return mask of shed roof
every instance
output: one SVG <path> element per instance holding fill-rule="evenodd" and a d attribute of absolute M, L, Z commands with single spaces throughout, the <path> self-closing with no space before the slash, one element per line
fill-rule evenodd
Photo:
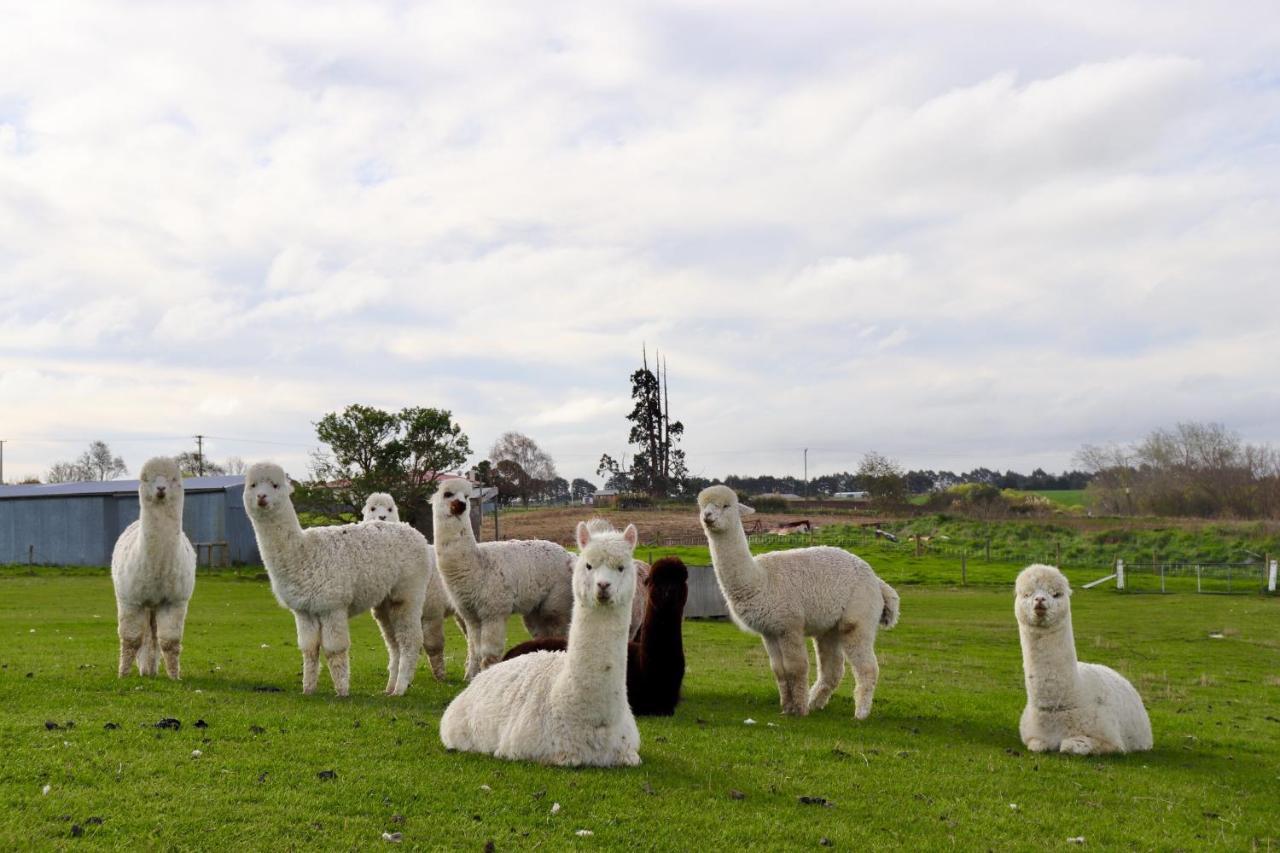
<path fill-rule="evenodd" d="M 101 495 L 134 494 L 138 491 L 139 479 L 50 484 L 0 486 L 0 500 L 18 498 L 71 497 Z M 183 484 L 186 492 L 217 491 L 244 485 L 244 475 L 213 476 L 185 478 Z"/>

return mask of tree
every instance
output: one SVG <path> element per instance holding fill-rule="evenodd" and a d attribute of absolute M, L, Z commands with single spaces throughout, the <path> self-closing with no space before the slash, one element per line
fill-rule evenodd
<path fill-rule="evenodd" d="M 605 487 L 621 492 L 632 490 L 632 483 L 630 473 L 624 468 L 625 460 L 622 466 L 607 453 L 602 456 L 596 471 L 597 475 L 605 478 Z"/>
<path fill-rule="evenodd" d="M 502 462 L 512 462 L 518 467 L 520 479 L 515 484 L 522 503 L 526 505 L 531 497 L 544 491 L 547 484 L 558 477 L 552 458 L 538 446 L 534 440 L 518 432 L 510 431 L 503 434 L 492 447 L 488 458 L 496 465 Z M 514 470 L 508 469 L 512 475 L 517 475 Z"/>
<path fill-rule="evenodd" d="M 229 456 L 222 467 L 228 475 L 240 475 L 247 473 L 248 465 L 240 456 Z"/>
<path fill-rule="evenodd" d="M 548 481 L 545 488 L 545 496 L 548 501 L 562 503 L 570 500 L 570 484 L 565 478 L 557 476 Z"/>
<path fill-rule="evenodd" d="M 572 482 L 570 488 L 570 495 L 572 500 L 579 503 L 597 491 L 597 487 L 590 482 L 582 478 L 575 478 Z"/>
<path fill-rule="evenodd" d="M 102 441 L 92 441 L 87 450 L 73 461 L 55 463 L 46 474 L 46 480 L 51 483 L 59 483 L 89 481 L 104 481 L 116 479 L 129 473 L 122 457 L 113 455 L 108 445 Z"/>
<path fill-rule="evenodd" d="M 178 454 L 173 458 L 179 467 L 181 474 L 185 477 L 201 476 L 200 471 L 203 466 L 203 476 L 218 476 L 227 473 L 226 469 L 206 458 L 202 462 L 197 453 L 190 451 L 185 451 Z"/>
<path fill-rule="evenodd" d="M 429 500 L 437 481 L 463 464 L 471 453 L 468 440 L 447 410 L 410 406 L 395 413 L 353 403 L 339 413 L 328 413 L 315 423 L 318 437 L 329 449 L 312 453 L 312 474 L 315 482 L 300 488 L 297 502 L 335 511 L 357 514 L 369 492 L 387 492 L 395 499 L 402 519 L 427 533 L 431 528 Z"/>
<path fill-rule="evenodd" d="M 680 421 L 671 422 L 669 412 L 669 399 L 665 361 L 655 354 L 655 366 L 657 373 L 649 370 L 646 350 L 642 350 L 642 367 L 631 375 L 632 395 L 635 404 L 627 418 L 632 424 L 628 439 L 628 443 L 638 448 L 633 457 L 629 477 L 632 488 L 646 492 L 652 496 L 659 497 L 680 489 L 683 480 L 687 474 L 684 451 L 676 447 L 685 429 Z"/>
<path fill-rule="evenodd" d="M 863 488 L 870 493 L 873 503 L 885 507 L 894 507 L 903 505 L 906 501 L 906 481 L 901 468 L 897 462 L 874 451 L 865 454 L 857 472 L 857 476 Z"/>

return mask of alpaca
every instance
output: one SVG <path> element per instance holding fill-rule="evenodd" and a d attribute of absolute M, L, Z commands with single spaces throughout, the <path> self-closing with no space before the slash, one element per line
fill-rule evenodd
<path fill-rule="evenodd" d="M 117 603 L 120 650 L 118 676 L 128 675 L 136 659 L 140 675 L 156 675 L 158 654 L 163 656 L 166 673 L 172 679 L 180 679 L 180 659 L 185 620 L 195 583 L 196 554 L 182 527 L 184 492 L 181 473 L 174 459 L 159 456 L 144 463 L 138 485 L 140 517 L 123 531 L 113 549 L 111 569 Z"/>
<path fill-rule="evenodd" d="M 437 568 L 434 549 L 428 548 L 428 554 L 431 565 L 421 619 L 423 638 L 423 650 L 426 654 L 434 677 L 438 681 L 445 680 L 444 639 L 444 624 L 449 616 L 456 615 Z M 400 522 L 398 508 L 393 497 L 386 493 L 372 493 L 367 498 L 362 510 L 363 522 Z M 384 640 L 390 649 L 392 639 L 384 633 Z"/>
<path fill-rule="evenodd" d="M 1077 662 L 1070 610 L 1070 586 L 1065 576 L 1055 567 L 1037 564 L 1026 567 L 1016 579 L 1014 611 L 1019 627 L 1028 702 L 1020 721 L 1020 736 L 1027 748 L 1035 752 L 1054 751 L 1079 754 L 1144 751 L 1153 748 L 1152 727 L 1140 696 L 1129 681 L 1107 666 Z"/>
<path fill-rule="evenodd" d="M 879 671 L 874 646 L 878 626 L 893 628 L 899 617 L 899 595 L 859 557 L 833 547 L 810 547 L 752 556 L 740 516 L 755 511 L 739 503 L 735 492 L 726 486 L 712 486 L 699 493 L 700 519 L 709 543 L 714 569 L 732 617 L 741 629 L 761 635 L 778 685 L 783 714 L 802 715 L 823 708 L 842 680 L 846 657 L 855 674 L 855 718 L 864 720 L 870 713 Z M 804 637 L 813 636 L 818 663 L 818 679 L 806 696 L 808 660 Z"/>
<path fill-rule="evenodd" d="M 295 615 L 299 648 L 303 656 L 303 694 L 312 694 L 317 687 L 320 650 L 324 652 L 337 695 L 349 695 L 349 616 L 371 608 L 386 641 L 389 657 L 387 695 L 403 695 L 412 681 L 423 640 L 421 614 L 432 568 L 430 547 L 423 536 L 409 525 L 379 521 L 302 530 L 290 497 L 293 488 L 283 469 L 272 463 L 256 463 L 247 471 L 243 500 L 277 601 Z"/>
<path fill-rule="evenodd" d="M 647 587 L 647 615 L 636 640 L 628 643 L 627 670 L 627 696 L 632 712 L 637 716 L 672 716 L 679 701 L 685 666 L 681 630 L 684 608 L 687 598 L 687 568 L 677 557 L 664 557 L 653 564 L 647 579 L 636 579 Z M 530 640 L 515 646 L 504 656 L 503 661 L 536 651 L 564 651 L 568 643 L 562 637 L 537 640 Z"/>
<path fill-rule="evenodd" d="M 362 521 L 384 521 L 399 522 L 400 519 L 397 506 L 392 496 L 386 493 L 376 492 L 368 496 L 362 510 Z"/>
<path fill-rule="evenodd" d="M 437 563 L 451 601 L 465 624 L 467 640 L 466 679 L 499 661 L 505 648 L 507 620 L 514 612 L 522 615 L 525 626 L 533 637 L 563 636 L 572 610 L 572 556 L 561 546 L 551 542 L 534 540 L 477 543 L 469 520 L 469 502 L 473 495 L 472 485 L 463 478 L 443 479 L 432 498 Z"/>
<path fill-rule="evenodd" d="M 441 742 L 449 749 L 487 753 L 500 758 L 569 766 L 639 765 L 639 733 L 626 697 L 626 649 L 631 600 L 636 591 L 633 555 L 638 535 L 633 525 L 622 533 L 591 530 L 581 522 L 575 532 L 580 551 L 573 568 L 573 609 L 565 653 L 540 652 L 501 662 L 481 672 L 445 710 L 440 727 Z"/>

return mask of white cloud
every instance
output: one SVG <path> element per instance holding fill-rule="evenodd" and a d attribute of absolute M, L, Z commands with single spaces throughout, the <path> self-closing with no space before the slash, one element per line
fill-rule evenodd
<path fill-rule="evenodd" d="M 117 437 L 132 465 L 195 432 L 282 443 L 227 445 L 241 456 L 274 454 L 302 474 L 315 418 L 350 402 L 449 407 L 482 452 L 504 429 L 524 429 L 555 453 L 566 476 L 591 475 L 600 452 L 623 449 L 628 382 L 643 343 L 666 354 L 693 469 L 709 474 L 800 466 L 795 447 L 812 446 L 818 466 L 851 467 L 873 446 L 913 465 L 1065 465 L 1080 442 L 1133 436 L 1185 416 L 1226 420 L 1256 439 L 1275 440 L 1273 272 L 1280 258 L 1275 129 L 1280 28 L 1274 3 L 1174 10 L 1141 1 L 1048 7 L 992 2 L 959 6 L 913 1 L 794 9 L 771 3 L 507 7 L 365 3 L 30 4 L 13 9 L 0 40 L 0 424 L 10 473 L 35 473 L 68 453 L 35 439 Z"/>

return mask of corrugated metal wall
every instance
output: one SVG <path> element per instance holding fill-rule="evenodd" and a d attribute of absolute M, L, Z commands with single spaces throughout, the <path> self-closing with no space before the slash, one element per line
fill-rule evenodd
<path fill-rule="evenodd" d="M 110 564 L 111 552 L 120 533 L 140 515 L 137 495 L 101 495 L 0 499 L 0 563 L 13 564 L 106 566 Z M 192 543 L 227 542 L 227 559 L 234 563 L 256 563 L 260 561 L 255 537 L 242 505 L 242 485 L 223 489 L 189 492 L 184 497 L 183 528 Z"/>

